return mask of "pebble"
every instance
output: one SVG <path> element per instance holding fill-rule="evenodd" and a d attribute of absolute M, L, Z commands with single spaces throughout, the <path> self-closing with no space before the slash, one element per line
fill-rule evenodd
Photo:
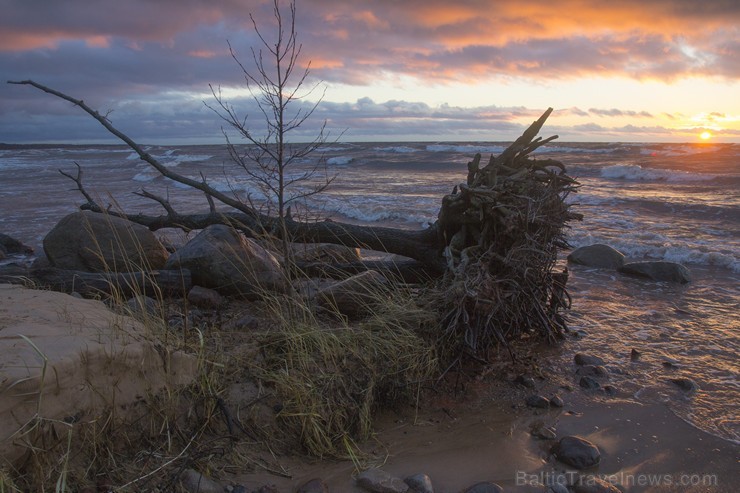
<path fill-rule="evenodd" d="M 552 428 L 541 426 L 536 426 L 531 430 L 531 434 L 536 437 L 545 440 L 554 440 L 558 437 L 555 432 Z"/>
<path fill-rule="evenodd" d="M 680 378 L 671 378 L 670 381 L 676 385 L 682 390 L 686 392 L 693 392 L 699 389 L 699 385 L 689 378 L 682 377 Z"/>
<path fill-rule="evenodd" d="M 526 398 L 525 402 L 527 406 L 531 407 L 540 408 L 550 408 L 550 401 L 546 397 L 539 395 L 530 395 L 530 396 Z"/>
<path fill-rule="evenodd" d="M 404 481 L 411 489 L 415 493 L 435 493 L 432 485 L 431 479 L 428 475 L 424 474 L 416 474 L 416 475 L 405 478 Z"/>
<path fill-rule="evenodd" d="M 617 393 L 617 388 L 612 385 L 605 385 L 603 388 L 604 391 L 607 395 L 612 396 L 616 395 Z"/>
<path fill-rule="evenodd" d="M 604 366 L 600 365 L 593 365 L 587 364 L 589 365 L 584 365 L 578 368 L 576 372 L 577 375 L 592 376 L 599 376 L 599 377 L 608 375 L 608 370 Z"/>
<path fill-rule="evenodd" d="M 554 395 L 550 400 L 550 405 L 553 407 L 560 408 L 564 407 L 564 402 L 562 398 L 558 395 Z"/>
<path fill-rule="evenodd" d="M 585 354 L 581 353 L 577 353 L 574 357 L 574 362 L 575 360 L 576 365 L 604 365 L 605 363 L 603 359 L 599 357 Z"/>
<path fill-rule="evenodd" d="M 584 376 L 579 379 L 579 384 L 582 388 L 591 390 L 600 388 L 600 383 L 590 376 Z"/>
<path fill-rule="evenodd" d="M 528 376 L 520 375 L 515 378 L 514 383 L 516 383 L 522 385 L 527 388 L 533 389 L 537 386 L 533 378 Z"/>

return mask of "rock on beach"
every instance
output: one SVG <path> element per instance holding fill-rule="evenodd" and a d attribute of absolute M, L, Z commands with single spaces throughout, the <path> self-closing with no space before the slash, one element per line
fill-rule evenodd
<path fill-rule="evenodd" d="M 596 445 L 587 440 L 577 436 L 567 436 L 560 439 L 558 443 L 552 447 L 552 451 L 557 459 L 564 463 L 579 469 L 589 468 L 599 464 L 601 456 L 599 449 Z"/>
<path fill-rule="evenodd" d="M 627 263 L 618 269 L 620 272 L 640 277 L 648 278 L 655 281 L 672 282 L 684 284 L 690 282 L 691 278 L 688 268 L 679 263 L 660 261 L 648 261 L 646 262 L 637 262 Z"/>
<path fill-rule="evenodd" d="M 568 255 L 567 260 L 570 262 L 591 267 L 618 269 L 624 265 L 625 257 L 622 253 L 610 246 L 602 244 L 596 244 L 582 247 L 576 249 Z"/>
<path fill-rule="evenodd" d="M 44 252 L 53 266 L 62 269 L 89 272 L 133 272 L 141 270 L 154 270 L 161 269 L 167 260 L 169 254 L 152 231 L 143 226 L 119 217 L 88 211 L 82 211 L 64 216 L 46 236 L 43 241 Z"/>
<path fill-rule="evenodd" d="M 275 257 L 256 242 L 246 237 L 233 228 L 223 225 L 212 225 L 203 230 L 185 245 L 170 256 L 165 266 L 166 270 L 184 268 L 191 271 L 194 284 L 215 290 L 222 294 L 240 296 L 250 299 L 258 298 L 267 291 L 278 292 L 285 292 L 288 288 L 279 263 Z"/>

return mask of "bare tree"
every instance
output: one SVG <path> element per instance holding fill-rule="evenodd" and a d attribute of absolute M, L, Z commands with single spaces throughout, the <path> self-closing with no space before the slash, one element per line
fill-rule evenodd
<path fill-rule="evenodd" d="M 310 60 L 305 67 L 301 65 L 302 45 L 297 41 L 295 0 L 290 2 L 287 17 L 282 11 L 279 0 L 273 0 L 273 13 L 276 26 L 271 37 L 265 35 L 252 15 L 250 19 L 262 47 L 251 47 L 252 69 L 246 68 L 229 42 L 230 54 L 240 68 L 252 99 L 261 114 L 263 126 L 260 130 L 249 125 L 248 115 L 242 116 L 238 110 L 226 101 L 220 88 L 210 86 L 216 105 L 205 105 L 215 112 L 233 130 L 247 142 L 246 146 L 236 145 L 224 129 L 229 153 L 232 159 L 260 189 L 268 200 L 268 215 L 274 200 L 286 254 L 289 237 L 285 222 L 290 216 L 293 205 L 325 190 L 333 180 L 320 159 L 315 165 L 296 174 L 288 174 L 290 168 L 321 148 L 329 138 L 325 120 L 314 137 L 306 142 L 293 142 L 290 138 L 313 114 L 323 99 L 325 91 L 313 102 L 307 100 L 320 91 L 320 83 L 308 84 Z"/>

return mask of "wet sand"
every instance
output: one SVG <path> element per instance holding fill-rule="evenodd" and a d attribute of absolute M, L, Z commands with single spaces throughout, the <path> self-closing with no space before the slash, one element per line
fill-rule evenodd
<path fill-rule="evenodd" d="M 611 482 L 624 491 L 637 492 L 735 492 L 740 474 L 740 446 L 701 431 L 679 418 L 666 405 L 656 404 L 645 405 L 576 389 L 571 392 L 560 392 L 566 404 L 562 409 L 535 410 L 522 405 L 523 399 L 533 391 L 513 388 L 508 384 L 494 384 L 487 390 L 482 384 L 474 396 L 459 400 L 445 398 L 416 413 L 412 407 L 401 413 L 386 413 L 377 419 L 377 437 L 363 446 L 378 459 L 373 463 L 390 474 L 402 478 L 419 473 L 429 474 L 437 493 L 456 493 L 480 481 L 493 481 L 504 487 L 506 491 L 543 492 L 546 483 L 575 481 L 579 474 L 587 478 L 597 476 Z M 352 462 L 302 462 L 284 458 L 280 462 L 292 478 L 282 478 L 267 474 L 251 475 L 231 478 L 250 488 L 272 483 L 283 491 L 293 491 L 308 480 L 317 477 L 325 481 L 333 492 L 364 492 L 354 484 Z M 557 436 L 578 435 L 596 444 L 602 453 L 600 464 L 592 469 L 577 471 L 555 460 L 548 451 L 554 442 L 535 438 L 529 431 L 538 423 L 554 427 Z"/>

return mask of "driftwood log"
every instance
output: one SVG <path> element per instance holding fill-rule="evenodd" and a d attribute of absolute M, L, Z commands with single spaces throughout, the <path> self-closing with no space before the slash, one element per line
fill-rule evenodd
<path fill-rule="evenodd" d="M 524 334 L 537 333 L 553 341 L 561 335 L 565 327 L 560 311 L 570 305 L 566 289 L 567 271 L 555 272 L 558 250 L 567 246 L 565 232 L 569 221 L 580 219 L 579 215 L 571 212 L 565 198 L 578 188 L 578 183 L 567 175 L 563 163 L 550 159 L 537 160 L 531 156 L 534 150 L 558 137 L 543 139 L 536 136 L 551 113 L 551 107 L 499 156 L 491 156 L 486 165 L 481 168 L 482 156 L 478 153 L 468 165 L 467 179 L 442 198 L 437 221 L 427 229 L 412 231 L 393 228 L 362 226 L 331 221 L 305 222 L 265 215 L 238 198 L 213 188 L 204 176 L 199 180 L 180 175 L 160 163 L 130 138 L 112 126 L 108 119 L 81 101 L 30 80 L 8 83 L 29 85 L 72 103 L 89 114 L 163 176 L 204 193 L 210 205 L 210 211 L 199 214 L 179 214 L 166 199 L 141 190 L 138 194 L 158 202 L 166 213 L 159 215 L 128 214 L 103 208 L 86 191 L 82 182 L 82 170 L 78 165 L 77 176 L 61 172 L 77 184 L 77 189 L 88 201 L 80 208 L 121 216 L 154 230 L 163 228 L 200 229 L 213 224 L 228 224 L 252 236 L 269 234 L 279 237 L 287 234 L 290 241 L 332 243 L 393 253 L 414 259 L 414 277 L 419 270 L 426 276 L 438 278 L 439 307 L 444 321 L 444 335 L 451 342 L 447 346 L 459 358 L 466 355 L 484 359 L 489 349 Z M 215 201 L 224 204 L 229 210 L 217 211 Z M 344 266 L 359 271 L 362 266 Z"/>

